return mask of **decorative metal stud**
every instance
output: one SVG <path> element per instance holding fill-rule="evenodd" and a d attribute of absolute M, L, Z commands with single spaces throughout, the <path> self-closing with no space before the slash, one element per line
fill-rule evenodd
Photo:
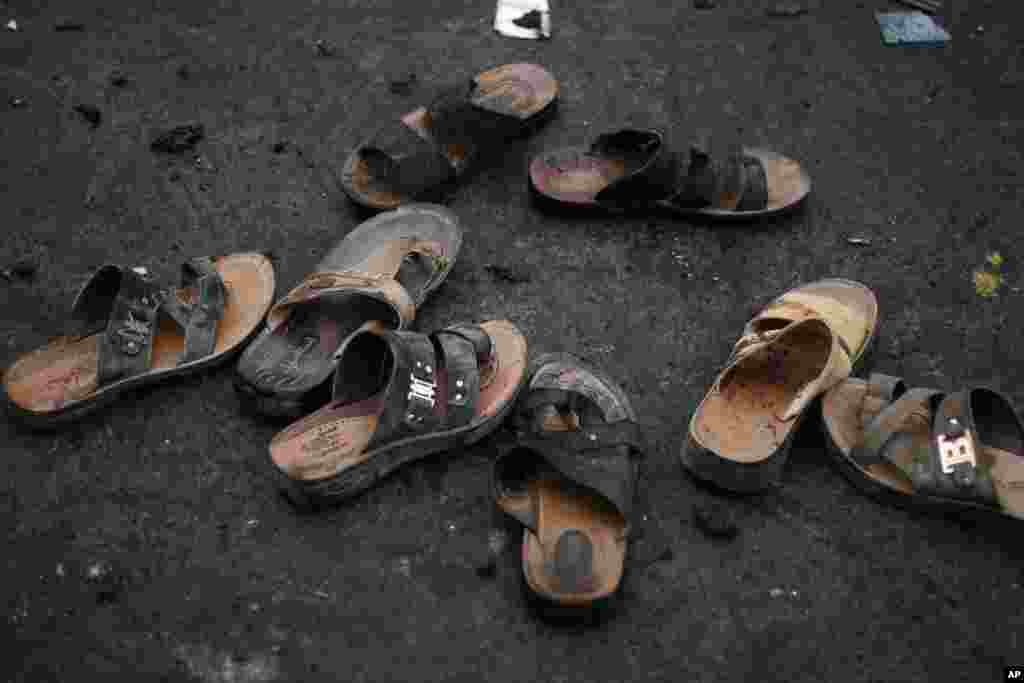
<path fill-rule="evenodd" d="M 455 399 L 458 401 L 462 400 L 463 396 L 461 393 L 456 393 L 455 395 Z"/>
<path fill-rule="evenodd" d="M 141 346 L 137 342 L 133 341 L 128 341 L 124 346 L 124 352 L 129 355 L 133 356 L 138 354 L 141 350 Z"/>
<path fill-rule="evenodd" d="M 464 386 L 464 381 L 460 379 L 456 381 L 456 386 L 461 388 L 462 387 Z"/>
<path fill-rule="evenodd" d="M 425 372 L 428 374 L 432 373 L 432 368 L 430 365 L 426 365 L 424 368 Z"/>
<path fill-rule="evenodd" d="M 592 434 L 588 434 L 588 439 L 592 441 L 596 441 L 597 437 L 596 434 L 590 433 Z"/>

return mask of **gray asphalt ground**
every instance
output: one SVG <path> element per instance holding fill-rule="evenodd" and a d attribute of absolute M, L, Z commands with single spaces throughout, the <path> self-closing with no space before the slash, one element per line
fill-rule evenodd
<path fill-rule="evenodd" d="M 554 36 L 542 43 L 496 35 L 491 0 L 414 2 L 365 0 L 76 2 L 0 2 L 0 20 L 16 19 L 20 31 L 0 30 L 1 265 L 33 264 L 36 273 L 0 281 L 2 365 L 55 335 L 79 284 L 103 262 L 144 265 L 169 280 L 186 257 L 260 249 L 275 251 L 282 294 L 362 219 L 339 190 L 337 177 L 348 150 L 385 119 L 413 109 L 438 84 L 508 62 L 540 62 L 561 82 L 561 113 L 537 135 L 503 149 L 448 201 L 466 228 L 465 246 L 449 280 L 417 316 L 422 331 L 456 321 L 509 318 L 527 334 L 531 352 L 570 351 L 602 366 L 629 391 L 651 441 L 642 486 L 667 549 L 633 564 L 617 600 L 594 619 L 554 618 L 527 599 L 519 563 L 520 531 L 494 511 L 488 492 L 489 464 L 500 434 L 466 451 L 417 463 L 345 507 L 301 515 L 279 496 L 268 469 L 266 446 L 279 427 L 241 412 L 231 385 L 231 367 L 132 395 L 71 427 L 44 435 L 1 421 L 4 619 L 0 667 L 5 681 L 588 681 L 997 681 L 1006 664 L 1024 664 L 1021 522 L 959 522 L 886 507 L 860 495 L 832 468 L 813 424 L 803 431 L 779 489 L 751 498 L 728 498 L 692 481 L 676 458 L 690 417 L 753 311 L 792 285 L 824 277 L 854 278 L 874 288 L 882 305 L 877 370 L 948 390 L 973 381 L 993 384 L 1024 406 L 1019 224 L 1024 50 L 1015 3 L 948 1 L 940 16 L 954 38 L 944 47 L 884 47 L 873 13 L 886 3 L 800 0 L 803 14 L 774 17 L 774 2 L 719 0 L 711 10 L 645 0 L 553 4 Z M 666 218 L 570 218 L 543 213 L 531 203 L 524 173 L 529 156 L 555 146 L 578 144 L 623 123 L 669 124 L 687 132 L 733 133 L 801 160 L 816 184 L 802 213 L 769 222 L 726 226 Z M 191 154 L 161 158 L 148 149 L 157 132 L 200 121 L 207 134 Z M 694 523 L 694 508 L 711 505 L 740 529 L 734 540 L 708 538 Z M 979 296 L 973 275 L 993 252 L 1003 257 L 994 296 Z M 94 106 L 103 115 L 95 130 L 73 107 Z M 408 92 L 391 85 L 416 77 Z"/>

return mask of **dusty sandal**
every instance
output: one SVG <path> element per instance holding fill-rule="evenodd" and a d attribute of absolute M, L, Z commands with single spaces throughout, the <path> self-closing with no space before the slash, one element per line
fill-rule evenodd
<path fill-rule="evenodd" d="M 545 599 L 566 606 L 586 606 L 613 594 L 621 583 L 633 520 L 638 461 L 643 449 L 635 412 L 621 388 L 604 373 L 567 354 L 551 354 L 540 357 L 530 365 L 535 369 L 517 411 L 525 427 L 514 446 L 497 459 L 494 466 L 494 495 L 498 507 L 524 524 L 522 556 L 524 576 L 532 592 Z"/>
<path fill-rule="evenodd" d="M 549 119 L 556 109 L 558 85 L 553 76 L 540 66 L 532 64 L 510 64 L 481 73 L 467 83 L 448 88 L 426 107 L 422 107 L 389 124 L 350 154 L 343 169 L 342 185 L 347 195 L 357 204 L 376 210 L 391 209 L 418 198 L 438 199 L 437 195 L 467 170 L 482 148 L 499 144 L 504 140 L 526 135 Z"/>
<path fill-rule="evenodd" d="M 597 209 L 613 212 L 665 210 L 684 215 L 701 215 L 719 218 L 751 218 L 775 214 L 795 207 L 810 193 L 811 181 L 798 162 L 768 150 L 733 147 L 712 155 L 706 147 L 691 146 L 687 149 L 676 149 L 662 131 L 625 129 L 599 136 L 589 148 L 567 148 L 539 155 L 532 160 L 529 171 L 530 183 L 534 194 L 561 207 Z"/>
<path fill-rule="evenodd" d="M 76 296 L 65 335 L 20 358 L 4 373 L 3 386 L 13 414 L 33 426 L 49 426 L 73 420 L 112 401 L 126 391 L 172 377 L 189 374 L 225 361 L 254 335 L 273 300 L 275 283 L 272 262 L 260 253 L 246 253 L 214 258 L 199 258 L 183 263 L 181 289 L 163 289 L 153 282 L 144 268 L 124 268 L 110 264 L 97 270 Z"/>
<path fill-rule="evenodd" d="M 325 404 L 330 398 L 330 378 L 336 366 L 335 354 L 347 337 L 368 321 L 379 321 L 390 328 L 403 329 L 413 321 L 417 307 L 443 283 L 455 262 L 461 246 L 463 232 L 454 214 L 439 205 L 416 204 L 378 215 L 354 229 L 322 260 L 317 269 L 269 311 L 266 329 L 243 354 L 237 367 L 235 386 L 243 400 L 260 413 L 273 416 L 298 418 Z"/>
<path fill-rule="evenodd" d="M 362 492 L 400 466 L 426 456 L 472 444 L 493 431 L 507 414 L 525 380 L 527 344 L 523 335 L 508 321 L 490 321 L 475 325 L 454 325 L 429 335 L 387 330 L 373 322 L 352 336 L 340 350 L 331 403 L 276 435 L 270 445 L 270 456 L 285 493 L 296 506 L 306 507 L 338 502 Z"/>
<path fill-rule="evenodd" d="M 842 473 L 862 491 L 889 503 L 943 513 L 992 512 L 1024 520 L 1024 428 L 1009 399 L 990 389 L 974 387 L 950 394 L 931 389 L 907 390 L 901 379 L 874 373 L 868 380 L 850 379 L 832 389 L 822 400 L 822 425 L 829 451 Z"/>
<path fill-rule="evenodd" d="M 860 363 L 873 340 L 877 324 L 878 308 L 876 296 L 865 285 L 847 280 L 829 279 L 799 286 L 776 299 L 748 323 L 726 367 L 694 413 L 689 426 L 688 437 L 680 454 L 683 465 L 698 477 L 735 492 L 754 492 L 777 483 L 798 427 L 814 399 L 847 377 Z"/>

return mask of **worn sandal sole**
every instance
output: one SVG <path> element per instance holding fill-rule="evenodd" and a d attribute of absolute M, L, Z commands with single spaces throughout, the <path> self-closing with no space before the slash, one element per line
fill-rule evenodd
<path fill-rule="evenodd" d="M 1015 508 L 1021 511 L 1021 515 L 1015 515 L 974 502 L 916 493 L 903 477 L 891 471 L 892 465 L 871 465 L 865 470 L 850 457 L 854 443 L 862 434 L 858 412 L 862 397 L 868 385 L 864 380 L 852 378 L 825 394 L 818 407 L 819 426 L 832 462 L 841 475 L 858 490 L 877 501 L 902 509 L 937 515 L 971 516 L 977 518 L 1024 519 L 1024 490 L 1014 492 Z M 1012 496 L 1009 492 L 1003 492 L 1007 498 Z"/>
<path fill-rule="evenodd" d="M 494 379 L 481 389 L 480 414 L 465 426 L 442 432 L 436 432 L 396 441 L 376 450 L 359 454 L 358 461 L 343 468 L 333 476 L 321 479 L 301 480 L 290 478 L 278 463 L 289 461 L 289 450 L 318 448 L 325 434 L 335 435 L 344 420 L 333 416 L 330 405 L 297 423 L 275 436 L 270 445 L 271 465 L 281 490 L 293 505 L 304 510 L 312 510 L 322 505 L 335 504 L 360 494 L 401 467 L 434 454 L 474 444 L 492 433 L 507 416 L 526 381 L 527 347 L 525 338 L 514 325 L 506 321 L 490 321 L 479 324 L 491 338 L 496 350 L 498 366 Z"/>
<path fill-rule="evenodd" d="M 768 182 L 768 204 L 764 209 L 741 211 L 724 208 L 687 208 L 675 206 L 666 201 L 649 202 L 627 209 L 598 204 L 595 200 L 596 195 L 615 181 L 628 173 L 624 160 L 594 155 L 585 147 L 563 149 L 539 155 L 532 160 L 529 171 L 529 183 L 533 196 L 543 204 L 567 210 L 592 211 L 613 215 L 641 213 L 666 213 L 682 216 L 702 216 L 717 219 L 745 220 L 783 214 L 800 206 L 811 190 L 811 178 L 797 161 L 772 151 L 756 148 L 745 148 L 743 153 L 759 158 L 764 166 Z"/>
<path fill-rule="evenodd" d="M 215 266 L 223 279 L 227 295 L 224 313 L 218 327 L 214 354 L 180 366 L 176 364 L 184 348 L 184 334 L 168 323 L 162 322 L 153 341 L 153 369 L 146 373 L 113 383 L 96 391 L 97 346 L 98 334 L 71 342 L 60 339 L 19 359 L 4 373 L 3 380 L 7 405 L 11 414 L 33 428 L 48 428 L 65 424 L 106 406 L 128 391 L 197 372 L 223 363 L 238 353 L 257 333 L 263 318 L 273 301 L 275 283 L 273 266 L 267 257 L 256 252 L 226 256 L 218 259 Z M 40 409 L 55 404 L 60 406 L 47 410 Z"/>
<path fill-rule="evenodd" d="M 514 137 L 525 137 L 534 133 L 556 114 L 558 101 L 558 83 L 548 71 L 534 63 L 507 64 L 481 73 L 475 77 L 482 95 L 475 101 L 482 103 L 507 97 L 508 89 L 517 89 L 516 94 L 530 102 L 526 110 L 513 112 L 522 118 L 522 126 Z M 360 157 L 356 149 L 346 159 L 342 172 L 342 189 L 351 200 L 362 207 L 373 210 L 393 209 L 418 199 L 387 191 L 372 189 L 373 179 L 367 165 Z M 450 145 L 443 151 L 456 170 L 456 178 L 445 186 L 441 186 L 419 198 L 438 200 L 466 173 L 471 161 L 462 146 Z M 425 107 L 421 107 L 401 117 L 403 124 L 428 141 L 432 139 Z"/>
<path fill-rule="evenodd" d="M 751 462 L 741 462 L 724 458 L 698 444 L 692 436 L 692 428 L 688 428 L 686 442 L 680 453 L 680 460 L 686 469 L 702 480 L 711 482 L 717 487 L 736 493 L 756 493 L 776 484 L 781 480 L 783 468 L 788 458 L 795 438 L 808 415 L 820 409 L 821 396 L 819 396 L 795 419 L 792 427 L 781 444 L 769 457 Z M 860 374 L 868 371 L 873 367 L 880 334 L 879 327 L 876 323 L 871 329 L 860 354 L 853 360 L 851 374 Z M 854 281 L 831 277 L 830 282 L 838 282 L 857 287 L 864 286 Z"/>

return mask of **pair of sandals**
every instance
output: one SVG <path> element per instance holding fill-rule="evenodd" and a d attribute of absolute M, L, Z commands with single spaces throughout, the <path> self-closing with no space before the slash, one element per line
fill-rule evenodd
<path fill-rule="evenodd" d="M 860 283 L 832 278 L 796 287 L 777 298 L 748 323 L 726 366 L 693 415 L 680 457 L 684 466 L 696 476 L 729 491 L 749 493 L 777 484 L 800 423 L 810 414 L 820 421 L 828 451 L 840 471 L 859 489 L 886 502 L 944 513 L 968 514 L 991 513 L 1024 520 L 1024 426 L 1008 398 L 991 388 L 970 386 L 953 393 L 921 388 L 907 390 L 903 379 L 875 373 L 866 380 L 850 377 L 869 357 L 878 326 L 878 303 L 872 291 Z"/>
<path fill-rule="evenodd" d="M 589 147 L 562 149 L 536 156 L 529 165 L 530 188 L 543 204 L 575 210 L 599 210 L 612 213 L 654 211 L 719 218 L 750 218 L 776 214 L 796 207 L 810 193 L 811 181 L 798 162 L 769 150 L 745 148 L 733 141 L 684 145 L 661 130 L 625 129 L 600 135 Z M 464 176 L 489 147 L 532 133 L 553 117 L 557 106 L 558 84 L 553 76 L 539 65 L 522 63 L 503 66 L 480 73 L 468 83 L 444 88 L 429 104 L 384 125 L 372 138 L 354 150 L 343 165 L 342 186 L 347 195 L 360 206 L 375 210 L 389 210 L 415 201 L 435 201 Z"/>

